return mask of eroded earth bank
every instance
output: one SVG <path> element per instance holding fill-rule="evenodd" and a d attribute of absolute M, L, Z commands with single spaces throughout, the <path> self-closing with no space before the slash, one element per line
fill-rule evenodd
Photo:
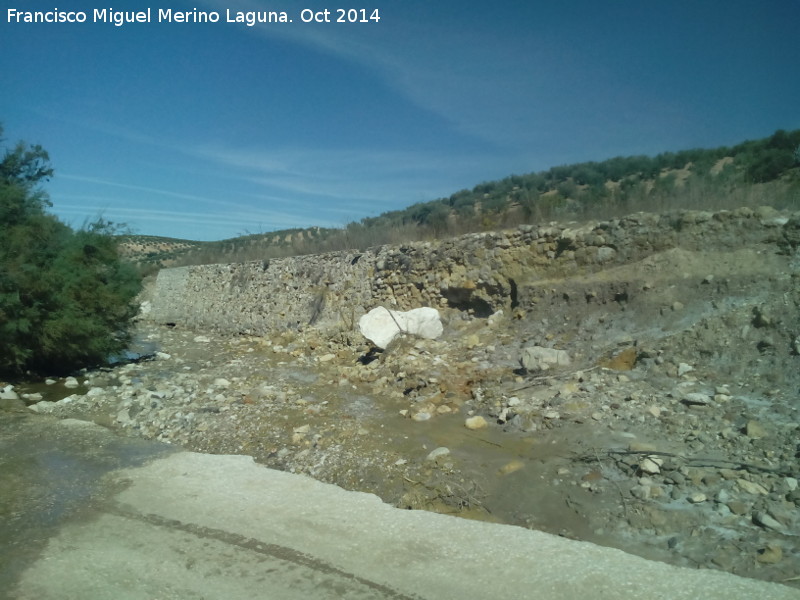
<path fill-rule="evenodd" d="M 800 350 L 800 215 L 764 209 L 638 216 L 603 223 L 551 225 L 371 251 L 264 263 L 182 269 L 152 286 L 137 335 L 146 357 L 133 363 L 15 388 L 32 412 L 96 421 L 125 435 L 157 439 L 201 452 L 250 455 L 263 464 L 377 495 L 393 505 L 519 525 L 610 546 L 678 565 L 712 568 L 800 587 L 799 446 Z M 427 305 L 440 309 L 445 333 L 435 341 L 403 337 L 377 352 L 358 331 L 357 318 L 375 305 L 404 309 Z"/>

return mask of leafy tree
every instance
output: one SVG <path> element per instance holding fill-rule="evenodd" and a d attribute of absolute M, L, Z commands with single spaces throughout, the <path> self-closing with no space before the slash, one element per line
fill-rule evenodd
<path fill-rule="evenodd" d="M 47 152 L 39 146 L 29 146 L 21 142 L 12 149 L 6 150 L 0 163 L 0 371 L 10 373 L 32 369 L 45 372 L 65 372 L 80 367 L 104 362 L 124 348 L 129 340 L 127 327 L 136 310 L 131 301 L 140 289 L 140 281 L 133 267 L 120 259 L 114 235 L 119 229 L 109 222 L 99 220 L 75 231 L 44 210 L 52 204 L 39 184 L 53 175 Z"/>

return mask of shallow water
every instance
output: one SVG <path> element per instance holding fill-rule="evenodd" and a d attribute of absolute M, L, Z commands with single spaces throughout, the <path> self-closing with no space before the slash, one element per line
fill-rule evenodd
<path fill-rule="evenodd" d="M 0 412 L 0 597 L 13 587 L 17 578 L 38 555 L 48 540 L 68 518 L 93 518 L 99 505 L 111 492 L 113 486 L 102 477 L 114 469 L 142 465 L 145 461 L 175 450 L 167 445 L 137 439 L 118 437 L 110 431 L 96 425 L 72 420 L 60 420 L 38 415 Z"/>

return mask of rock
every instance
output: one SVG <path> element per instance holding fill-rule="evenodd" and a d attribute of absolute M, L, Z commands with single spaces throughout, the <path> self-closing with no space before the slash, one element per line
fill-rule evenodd
<path fill-rule="evenodd" d="M 211 339 L 207 336 L 203 335 L 199 335 L 194 338 L 194 342 L 199 343 L 210 343 Z"/>
<path fill-rule="evenodd" d="M 758 495 L 768 495 L 768 490 L 761 485 L 755 482 L 752 482 L 741 478 L 737 480 L 737 485 L 744 491 L 751 494 Z"/>
<path fill-rule="evenodd" d="M 332 353 L 328 353 L 324 355 L 323 355 L 318 358 L 318 362 L 322 363 L 326 363 L 331 361 L 335 359 L 336 355 Z"/>
<path fill-rule="evenodd" d="M 470 334 L 464 338 L 464 344 L 467 348 L 472 349 L 480 345 L 479 335 L 474 334 Z"/>
<path fill-rule="evenodd" d="M 13 385 L 6 385 L 0 392 L 0 400 L 18 400 L 19 396 L 14 390 Z"/>
<path fill-rule="evenodd" d="M 416 413 L 411 417 L 413 421 L 420 422 L 430 420 L 432 416 L 430 412 L 425 411 L 421 411 Z"/>
<path fill-rule="evenodd" d="M 431 462 L 437 461 L 439 458 L 450 455 L 450 450 L 446 447 L 438 447 L 432 451 L 426 456 L 425 460 Z"/>
<path fill-rule="evenodd" d="M 607 262 L 613 259 L 616 255 L 617 251 L 613 248 L 605 246 L 603 246 L 597 249 L 596 260 L 598 263 L 602 263 Z"/>
<path fill-rule="evenodd" d="M 487 319 L 487 326 L 493 327 L 499 324 L 504 314 L 502 308 L 491 315 Z"/>
<path fill-rule="evenodd" d="M 131 423 L 132 421 L 129 411 L 129 408 L 124 408 L 119 410 L 116 416 L 116 421 L 122 425 L 126 425 Z"/>
<path fill-rule="evenodd" d="M 569 366 L 571 361 L 569 356 L 566 351 L 542 347 L 537 345 L 523 349 L 522 355 L 520 362 L 525 369 L 531 372 L 536 372 L 545 371 L 555 366 Z"/>
<path fill-rule="evenodd" d="M 465 420 L 465 426 L 467 429 L 474 430 L 482 429 L 488 427 L 488 423 L 484 417 L 479 415 L 477 416 L 470 417 Z"/>
<path fill-rule="evenodd" d="M 790 492 L 792 492 L 798 489 L 798 480 L 793 477 L 785 477 L 783 481 Z"/>
<path fill-rule="evenodd" d="M 767 564 L 773 564 L 781 561 L 783 556 L 781 546 L 774 544 L 770 544 L 758 551 L 756 559 L 758 563 Z"/>
<path fill-rule="evenodd" d="M 436 339 L 443 333 L 443 327 L 438 310 L 430 307 L 417 308 L 406 312 L 389 310 L 383 307 L 376 307 L 359 319 L 359 328 L 362 334 L 378 348 L 386 348 L 396 337 L 402 333 L 413 335 L 426 339 Z"/>
<path fill-rule="evenodd" d="M 780 532 L 784 532 L 784 526 L 779 522 L 764 511 L 758 511 L 752 514 L 753 522 L 765 528 Z"/>
<path fill-rule="evenodd" d="M 56 404 L 55 402 L 47 401 L 42 401 L 28 407 L 31 411 L 39 413 L 46 413 L 51 412 L 55 408 Z"/>
<path fill-rule="evenodd" d="M 695 493 L 688 496 L 688 501 L 693 504 L 697 504 L 702 503 L 707 501 L 707 496 L 702 493 Z"/>
<path fill-rule="evenodd" d="M 214 387 L 226 389 L 230 387 L 231 383 L 230 381 L 224 378 L 216 378 L 213 383 Z"/>
<path fill-rule="evenodd" d="M 741 516 L 747 513 L 749 509 L 749 505 L 741 501 L 735 500 L 727 503 L 726 505 L 730 510 L 733 514 Z"/>
<path fill-rule="evenodd" d="M 64 386 L 68 388 L 76 388 L 80 385 L 76 378 L 74 377 L 67 377 L 64 382 Z"/>
<path fill-rule="evenodd" d="M 651 456 L 649 456 L 644 458 L 640 461 L 639 466 L 640 470 L 644 473 L 651 474 L 659 474 L 661 471 L 660 467 L 663 465 L 663 459 Z"/>
<path fill-rule="evenodd" d="M 707 394 L 694 392 L 695 393 L 689 393 L 684 395 L 681 402 L 689 406 L 705 406 L 711 403 L 711 398 Z"/>
<path fill-rule="evenodd" d="M 766 437 L 767 432 L 764 426 L 756 420 L 751 420 L 746 423 L 745 432 L 748 437 L 752 439 L 758 439 Z"/>
<path fill-rule="evenodd" d="M 688 373 L 693 371 L 694 369 L 693 367 L 687 364 L 682 362 L 683 363 L 679 363 L 677 372 L 679 377 L 680 377 Z"/>
<path fill-rule="evenodd" d="M 504 476 L 520 470 L 525 466 L 524 462 L 518 459 L 514 459 L 509 462 L 499 469 L 499 474 Z"/>

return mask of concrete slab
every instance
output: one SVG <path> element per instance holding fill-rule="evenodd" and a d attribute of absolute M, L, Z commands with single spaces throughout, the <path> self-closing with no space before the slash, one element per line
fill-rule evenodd
<path fill-rule="evenodd" d="M 791 587 L 746 579 L 717 571 L 684 569 L 643 559 L 623 552 L 516 527 L 471 521 L 430 513 L 395 509 L 371 494 L 352 492 L 305 477 L 267 469 L 246 456 L 219 456 L 179 452 L 138 467 L 115 472 L 114 476 L 126 484 L 95 518 L 66 523 L 21 577 L 13 597 L 24 600 L 117 599 L 123 600 L 352 598 L 357 599 L 455 598 L 620 599 L 800 599 L 800 591 Z"/>

